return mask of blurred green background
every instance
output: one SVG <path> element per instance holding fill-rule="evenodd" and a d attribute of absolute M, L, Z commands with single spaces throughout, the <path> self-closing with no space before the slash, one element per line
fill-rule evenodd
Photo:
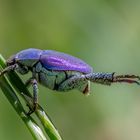
<path fill-rule="evenodd" d="M 28 48 L 51 49 L 71 54 L 84 60 L 92 66 L 96 72 L 116 72 L 119 74 L 128 73 L 132 73 L 140 75 L 140 5 L 140 1 L 136 0 L 71 0 L 42 0 L 38 1 L 34 0 L 0 0 L 0 53 L 6 58 L 19 51 Z M 65 140 L 140 140 L 140 89 L 137 85 L 115 84 L 109 87 L 101 85 L 91 84 L 91 96 L 86 97 L 79 92 L 74 90 L 67 93 L 57 93 L 41 86 L 39 86 L 39 101 L 48 113 L 61 134 Z M 0 140 L 31 140 L 33 139 L 31 135 L 24 124 L 15 112 L 0 89 Z"/>

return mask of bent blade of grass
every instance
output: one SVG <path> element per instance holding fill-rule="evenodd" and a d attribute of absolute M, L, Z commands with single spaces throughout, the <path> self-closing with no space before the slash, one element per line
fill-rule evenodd
<path fill-rule="evenodd" d="M 0 77 L 0 87 L 2 90 L 4 94 L 15 110 L 20 117 L 23 121 L 31 133 L 34 138 L 34 139 L 39 140 L 47 140 L 45 136 L 42 131 L 37 124 L 33 119 L 32 117 L 26 115 L 26 113 L 16 94 L 11 85 L 5 76 L 1 76 L 3 77 Z"/>
<path fill-rule="evenodd" d="M 38 107 L 36 111 L 35 112 L 37 116 L 42 124 L 44 128 L 44 129 L 51 140 L 62 140 L 61 136 L 60 135 L 55 127 L 51 121 L 47 114 L 39 104 Z M 28 105 L 32 108 L 32 104 L 30 102 L 29 98 L 32 98 L 32 95 L 31 94 L 26 87 L 22 81 L 17 74 L 13 71 L 9 72 L 7 73 L 9 74 L 7 74 L 10 81 L 12 85 L 16 90 L 23 98 Z M 6 66 L 5 60 L 0 54 L 0 63 L 3 68 L 7 67 Z"/>

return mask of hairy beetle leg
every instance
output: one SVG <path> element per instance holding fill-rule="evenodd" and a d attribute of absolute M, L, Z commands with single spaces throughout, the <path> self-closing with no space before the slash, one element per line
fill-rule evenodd
<path fill-rule="evenodd" d="M 70 78 L 64 81 L 59 85 L 57 90 L 60 91 L 66 91 L 77 88 L 78 90 L 84 94 L 87 94 L 85 95 L 89 94 L 90 90 L 90 83 L 86 80 L 84 74 L 83 76 L 81 75 L 76 75 L 78 76 L 73 76 Z"/>
<path fill-rule="evenodd" d="M 38 109 L 37 108 L 38 102 L 38 91 L 37 80 L 35 78 L 33 81 L 32 87 L 33 85 L 33 96 L 34 110 Z"/>
<path fill-rule="evenodd" d="M 104 73 L 100 72 L 102 73 L 99 72 L 97 73 L 92 73 L 84 75 L 86 79 L 91 81 L 92 82 L 101 84 L 106 85 L 111 85 L 114 74 L 115 73 Z"/>
<path fill-rule="evenodd" d="M 26 86 L 32 85 L 33 91 L 33 108 L 29 107 L 29 105 L 27 105 L 29 108 L 29 112 L 26 114 L 30 115 L 34 112 L 35 112 L 38 106 L 38 89 L 37 80 L 31 77 L 29 80 L 27 80 L 26 84 L 25 82 Z"/>
<path fill-rule="evenodd" d="M 81 87 L 81 83 L 84 83 L 84 87 L 86 82 L 90 81 L 92 82 L 101 84 L 106 85 L 111 85 L 114 73 L 88 73 L 90 74 L 82 75 L 77 75 L 70 78 L 61 83 L 58 88 L 59 91 L 66 91 L 76 88 L 80 89 L 79 88 Z M 89 85 L 88 83 L 84 89 L 83 93 L 86 94 L 90 93 L 89 92 Z"/>
<path fill-rule="evenodd" d="M 62 86 L 63 87 L 65 86 L 66 88 L 66 84 L 70 86 L 72 87 L 70 88 L 74 88 L 74 85 L 75 87 L 78 83 L 79 82 L 84 80 L 88 80 L 92 82 L 101 84 L 106 85 L 111 85 L 113 83 L 119 82 L 132 84 L 134 83 L 140 85 L 140 77 L 135 75 L 116 75 L 115 77 L 115 73 L 92 73 L 88 74 L 79 76 L 75 76 L 70 79 L 72 80 L 70 80 L 66 83 L 62 84 L 60 87 Z"/>
<path fill-rule="evenodd" d="M 118 83 L 116 82 L 124 83 L 134 84 L 133 83 L 140 85 L 140 76 L 132 75 L 127 75 L 129 74 L 123 75 L 116 75 L 115 77 L 115 73 L 93 73 L 85 75 L 87 79 L 91 81 L 92 82 L 98 83 L 106 85 L 111 85 L 113 83 Z"/>

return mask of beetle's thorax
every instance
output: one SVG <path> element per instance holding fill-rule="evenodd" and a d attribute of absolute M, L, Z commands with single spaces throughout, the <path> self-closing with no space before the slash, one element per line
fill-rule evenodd
<path fill-rule="evenodd" d="M 26 66 L 30 68 L 31 67 L 32 67 L 40 60 L 40 56 L 42 52 L 42 50 L 36 49 L 26 49 L 28 50 L 24 50 L 20 52 L 15 55 L 15 62 L 19 64 L 20 65 Z"/>

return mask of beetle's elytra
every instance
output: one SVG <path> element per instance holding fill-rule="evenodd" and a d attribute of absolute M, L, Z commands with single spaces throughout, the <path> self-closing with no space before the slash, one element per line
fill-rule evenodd
<path fill-rule="evenodd" d="M 33 86 L 34 104 L 36 109 L 37 101 L 37 84 L 38 82 L 43 85 L 50 89 L 58 91 L 68 91 L 73 89 L 77 89 L 83 93 L 87 95 L 90 91 L 90 81 L 96 83 L 98 83 L 106 85 L 111 85 L 111 83 L 121 82 L 128 83 L 135 83 L 139 85 L 140 85 L 139 81 L 140 77 L 135 75 L 121 75 L 115 76 L 114 73 L 94 73 L 92 67 L 80 59 L 67 54 L 51 50 L 43 50 L 31 48 L 21 51 L 8 59 L 7 62 L 7 66 L 0 74 L 1 75 L 2 75 L 8 71 L 13 70 L 15 70 L 21 74 L 25 74 L 29 72 L 30 71 L 32 72 L 32 76 L 27 80 L 26 85 L 28 85 L 32 84 Z"/>

